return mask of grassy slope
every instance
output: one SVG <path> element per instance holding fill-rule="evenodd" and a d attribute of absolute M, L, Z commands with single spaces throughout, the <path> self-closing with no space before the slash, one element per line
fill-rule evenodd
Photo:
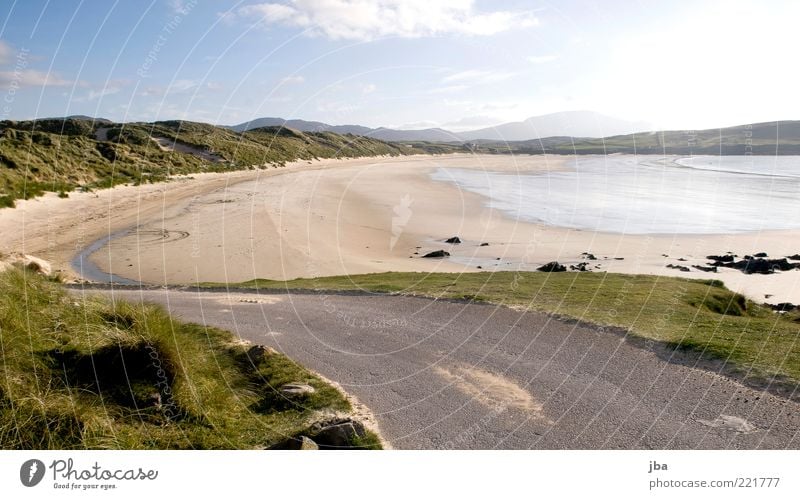
<path fill-rule="evenodd" d="M 261 448 L 303 432 L 323 412 L 351 410 L 341 393 L 277 352 L 253 363 L 246 354 L 248 347 L 223 330 L 176 322 L 157 306 L 112 305 L 99 299 L 81 303 L 64 292 L 59 285 L 18 269 L 0 275 L 0 449 L 114 449 Z M 276 392 L 276 388 L 290 381 L 312 384 L 317 392 L 299 401 L 288 401 Z M 375 445 L 374 435 L 369 435 L 367 445 Z"/>
<path fill-rule="evenodd" d="M 332 133 L 302 133 L 280 128 L 266 128 L 240 133 L 206 124 L 174 121 L 145 124 L 108 124 L 76 119 L 16 122 L 8 121 L 0 122 L 0 207 L 13 206 L 15 200 L 38 196 L 48 191 L 66 194 L 77 188 L 101 188 L 119 184 L 161 181 L 171 175 L 262 168 L 282 165 L 289 161 L 303 159 L 435 153 L 440 150 L 420 144 L 410 148 L 373 139 Z M 214 155 L 210 159 L 194 154 L 161 150 L 151 137 L 163 138 Z M 98 128 L 106 129 L 107 141 L 95 140 Z"/>
<path fill-rule="evenodd" d="M 366 290 L 488 302 L 557 314 L 598 324 L 624 328 L 639 337 L 692 350 L 708 358 L 723 359 L 742 377 L 756 379 L 775 378 L 793 384 L 800 381 L 800 318 L 796 315 L 779 315 L 728 290 L 718 281 L 702 281 L 668 277 L 599 273 L 496 272 L 460 274 L 389 273 L 293 280 L 285 282 L 260 280 L 228 286 L 265 289 Z"/>
<path fill-rule="evenodd" d="M 494 141 L 480 141 L 485 152 L 532 154 L 539 154 L 546 152 L 556 154 L 608 154 L 617 153 L 640 154 L 715 155 L 740 155 L 744 154 L 773 155 L 800 154 L 800 121 L 782 121 L 696 131 L 666 131 L 654 133 L 647 132 L 593 139 L 562 137 L 546 138 L 539 140 L 503 143 Z"/>

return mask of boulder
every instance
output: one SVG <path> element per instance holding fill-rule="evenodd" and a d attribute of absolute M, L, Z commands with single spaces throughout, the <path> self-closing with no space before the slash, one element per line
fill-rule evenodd
<path fill-rule="evenodd" d="M 567 270 L 565 266 L 560 264 L 556 261 L 552 261 L 536 269 L 537 270 L 543 272 L 564 272 Z"/>
<path fill-rule="evenodd" d="M 336 418 L 320 422 L 312 426 L 311 438 L 321 447 L 336 448 L 346 448 L 351 447 L 354 439 L 366 437 L 366 430 L 364 426 L 361 422 L 347 418 Z"/>
<path fill-rule="evenodd" d="M 757 273 L 762 274 L 769 274 L 773 273 L 777 270 L 784 271 L 793 269 L 798 267 L 800 264 L 789 263 L 787 258 L 777 259 L 751 258 L 749 259 L 742 260 L 726 266 L 737 269 L 747 274 Z"/>
<path fill-rule="evenodd" d="M 319 445 L 307 436 L 298 436 L 300 437 L 289 438 L 269 448 L 271 450 L 319 450 Z"/>
<path fill-rule="evenodd" d="M 586 262 L 582 262 L 578 264 L 570 266 L 570 270 L 583 272 L 588 271 L 587 267 L 588 263 Z"/>
<path fill-rule="evenodd" d="M 485 243 L 481 243 L 480 246 L 481 247 L 489 246 L 489 243 L 483 242 Z M 797 258 L 800 259 L 800 256 Z"/>
<path fill-rule="evenodd" d="M 460 238 L 457 236 L 453 236 L 453 237 L 446 239 L 445 242 L 451 244 L 460 244 L 461 242 Z"/>
<path fill-rule="evenodd" d="M 712 272 L 716 273 L 718 271 L 718 267 L 714 266 L 709 266 L 693 265 L 692 267 L 701 271 L 706 272 Z"/>
<path fill-rule="evenodd" d="M 440 258 L 449 257 L 450 253 L 444 250 L 435 250 L 437 251 L 430 252 L 422 256 L 422 258 Z"/>
<path fill-rule="evenodd" d="M 590 253 L 586 252 L 585 252 L 581 254 L 585 259 L 590 260 L 595 260 L 597 259 L 596 256 Z"/>
<path fill-rule="evenodd" d="M 793 254 L 795 255 L 788 256 L 785 258 L 792 260 L 800 260 L 800 254 Z"/>
<path fill-rule="evenodd" d="M 758 252 L 760 253 L 755 253 L 753 256 L 757 258 L 764 258 L 768 256 L 769 255 L 765 252 Z"/>

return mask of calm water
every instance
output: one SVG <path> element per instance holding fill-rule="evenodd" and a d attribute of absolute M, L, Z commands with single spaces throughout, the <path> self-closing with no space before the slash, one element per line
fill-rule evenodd
<path fill-rule="evenodd" d="M 678 159 L 625 156 L 587 156 L 569 161 L 570 171 L 537 174 L 525 173 L 503 173 L 453 168 L 440 168 L 431 174 L 434 180 L 452 182 L 464 189 L 485 196 L 489 206 L 521 220 L 571 228 L 633 234 L 662 233 L 695 233 L 716 234 L 778 229 L 800 229 L 800 156 L 702 156 Z"/>

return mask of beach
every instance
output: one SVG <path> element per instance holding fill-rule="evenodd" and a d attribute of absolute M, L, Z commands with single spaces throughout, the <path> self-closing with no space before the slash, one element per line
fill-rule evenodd
<path fill-rule="evenodd" d="M 748 275 L 734 269 L 722 268 L 716 273 L 702 272 L 691 265 L 707 266 L 706 255 L 732 253 L 742 256 L 763 251 L 776 258 L 800 252 L 800 230 L 783 230 L 721 234 L 625 234 L 559 227 L 525 220 L 489 206 L 487 198 L 451 182 L 432 180 L 432 175 L 454 168 L 511 175 L 568 171 L 569 166 L 565 157 L 484 155 L 417 156 L 297 162 L 283 168 L 221 174 L 203 174 L 162 184 L 122 187 L 59 199 L 53 196 L 22 202 L 17 209 L 0 211 L 0 229 L 11 236 L 3 240 L 0 252 L 21 251 L 49 260 L 57 267 L 71 273 L 75 255 L 95 241 L 108 237 L 108 241 L 87 257 L 102 271 L 147 284 L 190 284 L 200 282 L 239 282 L 259 278 L 281 280 L 308 277 L 399 271 L 427 272 L 528 271 L 554 260 L 568 267 L 585 263 L 592 272 L 614 272 L 722 280 L 728 287 L 758 302 L 800 302 L 800 271 Z M 436 249 L 451 253 L 448 258 L 421 258 Z M 459 236 L 461 244 L 447 244 L 444 239 Z M 689 273 L 666 265 L 690 268 Z"/>

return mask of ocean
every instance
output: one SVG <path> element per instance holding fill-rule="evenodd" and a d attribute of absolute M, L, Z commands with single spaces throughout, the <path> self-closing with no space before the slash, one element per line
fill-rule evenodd
<path fill-rule="evenodd" d="M 525 172 L 513 173 L 454 168 L 439 168 L 430 175 L 434 180 L 453 183 L 464 190 L 485 196 L 487 205 L 517 220 L 585 230 L 632 234 L 725 234 L 767 230 L 800 229 L 800 156 L 699 156 L 688 158 L 618 155 L 603 156 L 579 156 L 568 161 L 566 171 L 539 173 Z"/>

